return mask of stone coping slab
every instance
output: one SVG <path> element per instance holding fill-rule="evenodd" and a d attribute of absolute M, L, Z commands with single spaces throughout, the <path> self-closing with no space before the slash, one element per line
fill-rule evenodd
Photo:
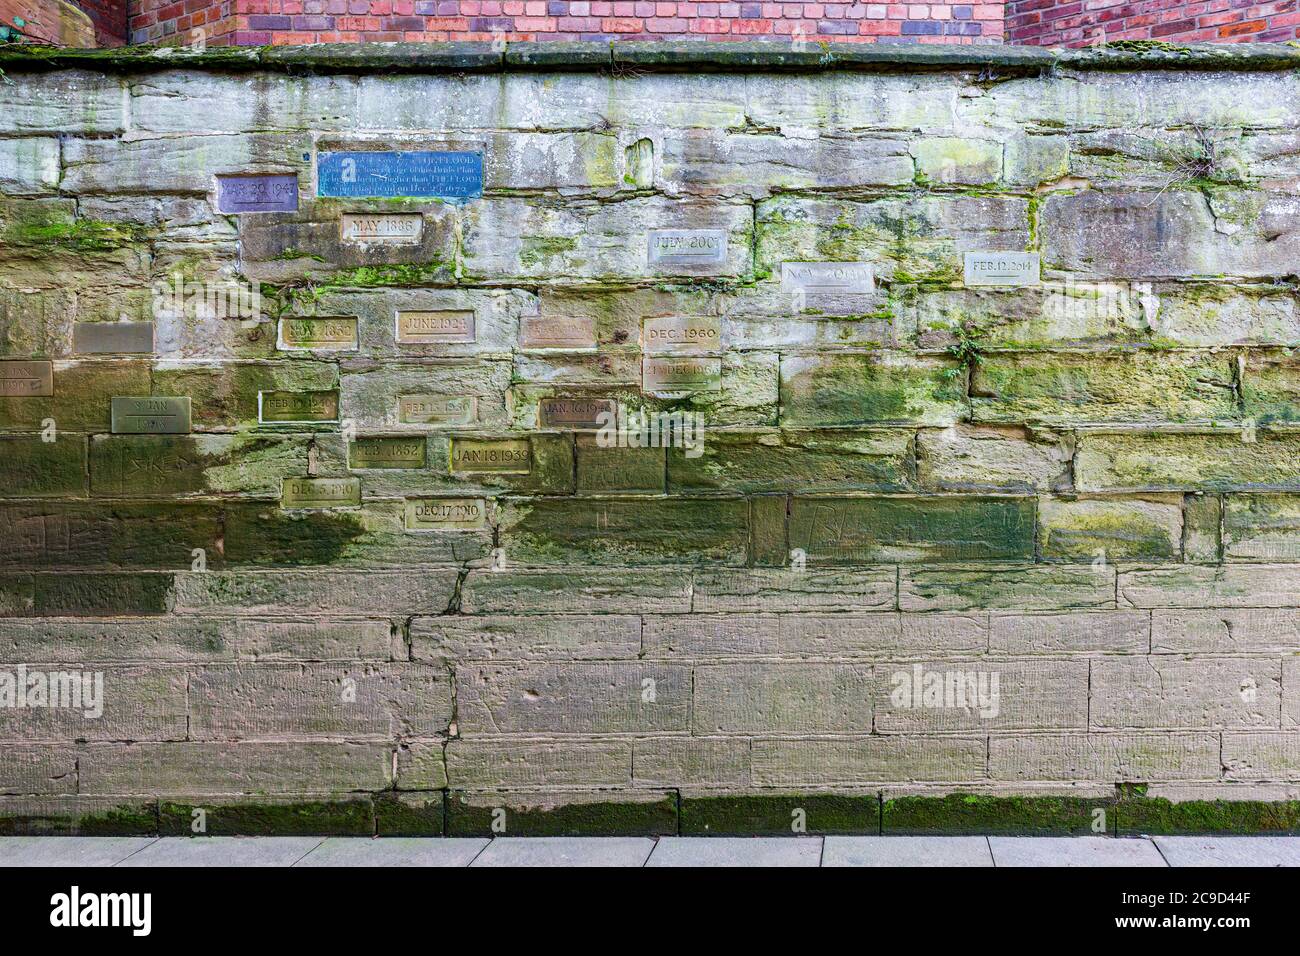
<path fill-rule="evenodd" d="M 906 72 L 980 69 L 1003 75 L 1040 72 L 1060 67 L 1078 70 L 1290 70 L 1300 68 L 1300 47 L 1285 43 L 1237 45 L 1209 44 L 1178 45 L 1152 41 L 1129 41 L 1098 48 L 1059 50 L 996 44 L 963 46 L 900 46 L 884 44 L 803 44 L 800 49 L 781 41 L 708 43 L 700 42 L 614 43 L 604 42 L 522 42 L 499 45 L 471 41 L 436 43 L 366 43 L 211 48 L 201 52 L 175 47 L 134 47 L 78 49 L 17 45 L 0 48 L 0 69 L 81 69 L 134 73 L 184 68 L 217 71 L 274 71 L 290 73 L 366 73 L 375 71 L 444 74 L 515 72 L 519 71 L 596 72 L 631 76 L 652 72 L 772 72 L 817 73 L 839 71 Z"/>

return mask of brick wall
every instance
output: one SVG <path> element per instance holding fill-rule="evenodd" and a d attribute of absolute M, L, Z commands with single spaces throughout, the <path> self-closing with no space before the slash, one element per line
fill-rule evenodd
<path fill-rule="evenodd" d="M 73 669 L 103 676 L 102 710 L 0 706 L 0 830 L 188 830 L 198 807 L 212 831 L 487 832 L 502 809 L 507 832 L 787 832 L 798 808 L 811 831 L 1027 830 L 1068 833 L 1300 827 L 1300 311 L 1295 161 L 1300 121 L 1300 50 L 1279 46 L 1257 60 L 1201 50 L 1180 70 L 1159 56 L 983 49 L 872 52 L 845 71 L 812 55 L 802 73 L 729 66 L 725 56 L 636 46 L 614 71 L 577 59 L 519 73 L 411 66 L 403 51 L 373 50 L 362 73 L 304 51 L 281 73 L 271 53 L 176 67 L 125 55 L 102 74 L 0 50 L 7 80 L 0 143 L 0 675 Z M 614 405 L 703 416 L 703 449 L 602 441 L 584 420 Z M 453 151 L 484 178 L 368 173 L 375 151 Z M 984 285 L 968 252 L 1041 263 L 1041 283 Z M 998 698 L 963 706 L 924 687 L 965 675 Z M 673 230 L 698 231 L 703 259 L 658 258 Z M 221 177 L 255 174 L 298 184 L 264 193 Z M 231 196 L 277 203 L 282 211 L 230 211 Z M 804 262 L 830 263 L 808 289 Z"/>
<path fill-rule="evenodd" d="M 228 0 L 223 4 L 164 2 L 160 0 L 132 0 L 131 26 L 134 42 L 182 42 L 194 25 L 208 24 L 209 42 L 245 45 L 372 41 L 516 40 L 663 39 L 667 38 L 738 39 L 806 37 L 811 40 L 949 43 L 1000 42 L 1004 6 L 999 3 L 953 4 L 712 2 L 654 2 L 638 0 L 370 0 Z"/>
<path fill-rule="evenodd" d="M 1261 3 L 1224 0 L 1191 3 L 1184 0 L 1149 0 L 1140 3 L 1129 0 L 1090 0 L 1084 4 L 1075 0 L 1011 0 L 1007 7 L 1006 40 L 1011 43 L 1046 45 L 1085 46 L 1124 40 L 1152 40 L 1170 42 L 1284 42 L 1300 37 L 1300 15 L 1296 0 L 1277 0 Z"/>
<path fill-rule="evenodd" d="M 128 29 L 128 14 L 125 0 L 76 0 L 75 5 L 89 16 L 95 25 L 96 41 L 100 47 L 113 47 L 122 45 L 127 41 Z"/>

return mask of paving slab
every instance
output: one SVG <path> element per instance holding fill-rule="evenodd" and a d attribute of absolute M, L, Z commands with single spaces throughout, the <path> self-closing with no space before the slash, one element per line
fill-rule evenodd
<path fill-rule="evenodd" d="M 1163 867 L 1167 865 L 1160 853 L 1149 839 L 1094 837 L 990 837 L 989 841 L 996 867 Z"/>
<path fill-rule="evenodd" d="M 322 842 L 322 837 L 174 837 L 160 839 L 117 865 L 129 867 L 174 866 L 232 866 L 289 867 L 302 858 Z"/>
<path fill-rule="evenodd" d="M 1154 841 L 1170 865 L 1175 867 L 1222 866 L 1263 867 L 1300 866 L 1300 837 L 1237 836 L 1233 837 L 1157 836 Z"/>
<path fill-rule="evenodd" d="M 475 867 L 557 867 L 566 866 L 589 867 L 642 867 L 656 845 L 652 839 L 635 837 L 586 838 L 580 837 L 514 837 L 494 839 L 471 864 Z"/>
<path fill-rule="evenodd" d="M 81 866 L 90 867 L 112 866 L 156 842 L 156 837 L 0 837 L 0 866 L 9 867 Z"/>
<path fill-rule="evenodd" d="M 661 837 L 646 865 L 652 867 L 819 867 L 822 851 L 822 837 L 754 838 L 683 837 Z"/>
<path fill-rule="evenodd" d="M 994 867 L 994 862 L 986 837 L 866 836 L 862 837 L 825 837 L 822 865 L 829 867 Z"/>
<path fill-rule="evenodd" d="M 466 867 L 491 842 L 484 838 L 408 838 L 388 837 L 384 838 L 328 838 L 294 865 L 300 867 Z"/>

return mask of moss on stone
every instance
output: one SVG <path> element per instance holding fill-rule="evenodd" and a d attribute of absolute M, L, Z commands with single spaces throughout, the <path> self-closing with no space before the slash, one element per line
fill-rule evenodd
<path fill-rule="evenodd" d="M 413 287 L 447 282 L 450 277 L 449 264 L 435 258 L 431 262 L 384 265 L 371 265 L 333 272 L 313 283 L 324 292 L 331 287 L 337 288 Z"/>
<path fill-rule="evenodd" d="M 10 812 L 0 808 L 0 836 L 155 836 L 159 831 L 157 807 L 153 801 L 126 803 L 94 810 L 85 810 L 79 807 L 75 797 L 52 798 L 50 810 L 27 809 Z"/>
<path fill-rule="evenodd" d="M 379 836 L 441 836 L 445 831 L 445 794 L 441 791 L 411 793 L 386 793 L 377 795 L 374 802 L 377 832 Z"/>
<path fill-rule="evenodd" d="M 159 832 L 165 836 L 368 836 L 374 835 L 374 815 L 370 798 L 366 796 L 348 796 L 335 799 L 293 799 L 260 801 L 256 799 L 215 800 L 207 802 L 200 798 L 188 801 L 159 801 Z M 195 810 L 203 811 L 204 832 L 194 833 Z"/>
<path fill-rule="evenodd" d="M 229 563 L 274 566 L 329 566 L 347 554 L 351 545 L 367 532 L 361 515 L 350 512 L 284 512 L 274 505 L 264 503 L 232 504 L 227 511 L 225 553 Z"/>
<path fill-rule="evenodd" d="M 82 574 L 39 574 L 34 577 L 34 611 L 41 616 L 80 616 L 155 615 L 167 613 L 170 609 L 173 580 L 172 574 L 143 573 L 135 574 L 103 573 Z"/>
<path fill-rule="evenodd" d="M 958 834 L 1059 835 L 1096 835 L 1095 823 L 1102 820 L 1103 832 L 1113 832 L 1114 821 L 1094 812 L 1099 809 L 1108 815 L 1113 813 L 1114 800 L 1108 798 L 1047 795 L 1037 796 L 1000 796 L 965 793 L 954 793 L 940 797 L 903 796 L 885 800 L 882 807 L 882 833 L 889 835 Z"/>
<path fill-rule="evenodd" d="M 471 800 L 466 794 L 453 791 L 448 795 L 447 836 L 644 836 L 675 835 L 678 831 L 678 808 L 676 794 L 664 793 L 654 799 L 622 800 L 615 792 L 589 801 L 565 803 L 557 801 L 551 804 L 545 794 L 539 794 L 531 799 L 524 795 L 501 794 L 498 801 L 490 794 L 475 794 Z M 494 821 L 503 821 L 494 830 Z"/>
<path fill-rule="evenodd" d="M 1119 835 L 1200 834 L 1300 834 L 1300 801 L 1214 800 L 1192 800 L 1175 802 L 1164 798 L 1146 796 L 1144 787 L 1123 788 L 1116 809 Z"/>
<path fill-rule="evenodd" d="M 683 795 L 681 803 L 681 831 L 682 835 L 787 836 L 802 834 L 845 834 L 874 835 L 880 833 L 880 803 L 878 794 L 803 793 L 791 794 Z"/>
<path fill-rule="evenodd" d="M 520 254 L 521 265 L 528 270 L 546 264 L 552 257 L 567 255 L 577 249 L 577 237 L 557 236 L 523 236 Z"/>
<path fill-rule="evenodd" d="M 142 226 L 128 223 L 117 223 L 85 218 L 72 218 L 61 214 L 65 210 L 38 204 L 17 215 L 11 206 L 7 226 L 4 233 L 4 242 L 16 246 L 27 246 L 48 249 L 55 248 L 78 252 L 104 252 L 147 241 L 150 232 Z"/>

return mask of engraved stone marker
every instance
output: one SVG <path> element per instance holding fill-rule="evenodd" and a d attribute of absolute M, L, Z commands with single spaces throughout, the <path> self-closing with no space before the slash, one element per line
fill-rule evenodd
<path fill-rule="evenodd" d="M 217 199 L 218 211 L 224 213 L 285 212 L 297 211 L 298 205 L 298 189 L 297 176 L 292 174 L 274 175 L 225 175 L 217 177 L 218 187 Z"/>
<path fill-rule="evenodd" d="M 8 361 L 0 361 L 0 397 L 53 397 L 53 366 L 51 361 Z"/>
<path fill-rule="evenodd" d="M 980 252 L 965 252 L 964 261 L 964 284 L 968 286 L 1034 286 L 1040 283 L 1040 256 L 1036 253 L 1014 252 Z"/>
<path fill-rule="evenodd" d="M 527 439 L 452 439 L 450 455 L 450 468 L 452 472 L 467 473 L 525 474 L 531 471 L 531 445 Z"/>
<path fill-rule="evenodd" d="M 474 151 L 338 151 L 319 153 L 317 170 L 318 195 L 324 197 L 424 197 L 457 200 L 481 198 L 483 186 L 483 153 Z"/>
<path fill-rule="evenodd" d="M 355 507 L 361 504 L 361 483 L 359 478 L 286 478 L 281 481 L 281 507 L 285 509 L 320 509 L 334 507 Z"/>
<path fill-rule="evenodd" d="M 604 413 L 615 413 L 615 401 L 610 399 L 572 398 L 542 398 L 539 403 L 539 419 L 542 427 L 557 428 L 579 431 L 598 430 L 601 426 L 600 416 Z"/>
<path fill-rule="evenodd" d="M 407 499 L 405 503 L 405 529 L 411 531 L 440 531 L 477 530 L 487 527 L 487 502 L 483 499 Z"/>
<path fill-rule="evenodd" d="M 173 397 L 146 396 L 142 397 L 112 397 L 111 402 L 111 433 L 116 434 L 189 434 L 191 430 L 191 400 L 189 396 Z"/>
<path fill-rule="evenodd" d="M 399 395 L 398 416 L 399 422 L 407 424 L 421 424 L 450 426 L 471 424 L 477 420 L 477 398 L 469 397 L 428 395 Z"/>
<path fill-rule="evenodd" d="M 643 390 L 648 393 L 712 392 L 721 390 L 721 358 L 696 358 L 644 357 L 643 362 Z"/>
<path fill-rule="evenodd" d="M 390 214 L 376 213 L 353 214 L 345 212 L 341 218 L 341 237 L 343 241 L 361 243 L 408 244 L 418 243 L 422 237 L 423 218 L 421 214 L 394 213 Z"/>
<path fill-rule="evenodd" d="M 426 345 L 439 344 L 473 343 L 476 336 L 475 312 L 465 311 L 398 311 L 396 318 L 396 340 L 398 344 Z"/>
<path fill-rule="evenodd" d="M 115 353 L 148 354 L 154 351 L 154 326 L 152 322 L 79 322 L 74 325 L 73 350 L 79 354 L 110 354 Z"/>
<path fill-rule="evenodd" d="M 859 262 L 783 262 L 781 269 L 781 291 L 786 292 L 802 292 L 812 294 L 852 294 L 871 293 L 874 288 L 874 271 L 871 263 Z"/>
<path fill-rule="evenodd" d="M 645 319 L 643 327 L 643 347 L 646 352 L 693 352 L 718 350 L 721 342 L 720 323 L 717 317 L 656 317 Z"/>
<path fill-rule="evenodd" d="M 273 424 L 335 423 L 339 420 L 339 396 L 337 391 L 307 391 L 301 392 L 279 391 L 259 391 L 259 422 Z"/>
<path fill-rule="evenodd" d="M 649 237 L 649 262 L 653 265 L 713 265 L 725 263 L 727 254 L 727 233 L 722 230 L 673 230 L 653 230 Z"/>
<path fill-rule="evenodd" d="M 591 350 L 597 348 L 597 336 L 594 318 L 574 317 L 526 316 L 521 319 L 520 339 L 522 348 L 542 350 Z"/>
<path fill-rule="evenodd" d="M 277 346 L 278 350 L 299 351 L 349 351 L 358 349 L 358 319 L 354 317 L 287 317 L 279 319 Z"/>
<path fill-rule="evenodd" d="M 423 437 L 408 438 L 402 437 L 373 437 L 357 439 L 349 445 L 349 467 L 359 469 L 419 469 L 426 467 L 426 444 Z"/>

